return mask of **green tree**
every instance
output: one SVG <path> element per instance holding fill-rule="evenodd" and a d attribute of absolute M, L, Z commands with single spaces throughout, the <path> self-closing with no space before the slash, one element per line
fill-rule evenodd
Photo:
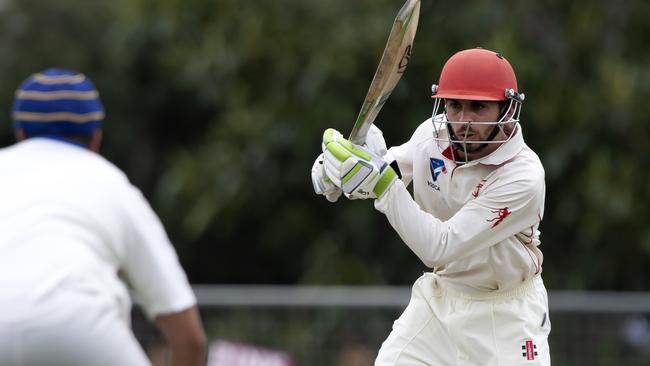
<path fill-rule="evenodd" d="M 286 0 L 249 2 L 230 0 L 95 0 L 79 1 L 7 0 L 0 9 L 0 109 L 5 111 L 0 136 L 5 145 L 12 142 L 8 113 L 16 86 L 31 73 L 53 65 L 81 70 L 95 80 L 107 109 L 105 155 L 118 164 L 152 201 L 168 229 L 192 281 L 220 283 L 410 283 L 425 269 L 370 203 L 341 201 L 334 206 L 312 193 L 309 172 L 324 129 L 331 126 L 348 133 L 372 77 L 400 0 Z M 521 90 L 527 94 L 522 115 L 524 134 L 529 145 L 540 155 L 547 172 L 547 207 L 541 227 L 545 280 L 550 288 L 649 289 L 650 242 L 648 176 L 650 70 L 648 41 L 650 6 L 640 0 L 613 2 L 605 0 L 489 2 L 470 0 L 462 4 L 424 1 L 410 67 L 377 120 L 390 145 L 400 144 L 432 112 L 429 91 L 445 60 L 458 49 L 480 46 L 501 52 L 515 65 Z"/>

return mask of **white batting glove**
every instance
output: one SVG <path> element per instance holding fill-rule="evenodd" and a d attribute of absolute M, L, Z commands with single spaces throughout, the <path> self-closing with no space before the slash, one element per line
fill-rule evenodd
<path fill-rule="evenodd" d="M 394 170 L 379 156 L 366 148 L 352 143 L 346 139 L 337 131 L 331 128 L 324 131 L 322 147 L 325 159 L 324 164 L 326 174 L 333 184 L 341 188 L 348 198 L 355 199 L 380 198 L 398 178 Z"/>
<path fill-rule="evenodd" d="M 342 190 L 338 187 L 332 183 L 325 173 L 323 159 L 324 161 L 324 154 L 321 153 L 315 160 L 311 170 L 311 175 L 314 191 L 316 194 L 325 196 L 328 201 L 332 202 L 336 202 L 342 194 Z"/>
<path fill-rule="evenodd" d="M 366 136 L 365 142 L 363 146 L 368 148 L 370 151 L 379 156 L 382 157 L 387 154 L 387 148 L 386 143 L 383 136 L 383 132 L 379 128 L 372 124 Z"/>
<path fill-rule="evenodd" d="M 336 202 L 343 192 L 342 189 L 333 184 L 325 173 L 323 162 L 323 154 L 320 154 L 316 159 L 312 167 L 311 174 L 312 181 L 315 193 L 319 195 L 324 195 L 329 202 Z M 367 134 L 365 143 L 362 145 L 377 155 L 383 157 L 387 152 L 387 147 L 381 130 L 373 124 L 370 128 Z"/>

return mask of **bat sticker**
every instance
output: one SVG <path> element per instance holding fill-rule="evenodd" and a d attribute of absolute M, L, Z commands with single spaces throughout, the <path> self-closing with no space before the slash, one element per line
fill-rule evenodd
<path fill-rule="evenodd" d="M 400 61 L 398 68 L 398 73 L 403 74 L 405 71 L 410 61 L 411 53 L 412 46 L 409 45 L 405 50 L 405 51 Z"/>

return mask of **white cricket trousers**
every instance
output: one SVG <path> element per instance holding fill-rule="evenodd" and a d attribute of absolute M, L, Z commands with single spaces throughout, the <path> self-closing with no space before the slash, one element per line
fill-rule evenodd
<path fill-rule="evenodd" d="M 426 273 L 415 282 L 409 304 L 400 317 L 394 322 L 392 331 L 381 347 L 374 366 L 483 366 L 550 365 L 548 338 L 551 327 L 548 311 L 547 293 L 541 277 L 537 276 L 514 289 L 500 293 L 472 296 L 454 291 L 441 285 L 438 275 Z"/>
<path fill-rule="evenodd" d="M 67 297 L 65 301 L 48 301 L 45 312 L 41 306 L 39 310 L 32 311 L 30 316 L 25 316 L 30 313 L 24 309 L 22 319 L 0 319 L 0 366 L 143 366 L 151 364 L 142 350 L 116 304 L 112 304 L 105 299 L 90 296 Z"/>

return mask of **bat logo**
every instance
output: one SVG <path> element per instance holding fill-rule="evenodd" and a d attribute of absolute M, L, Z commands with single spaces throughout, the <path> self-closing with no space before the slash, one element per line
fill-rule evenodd
<path fill-rule="evenodd" d="M 397 72 L 400 74 L 404 73 L 410 61 L 411 56 L 411 52 L 412 46 L 410 45 L 406 47 L 406 48 L 399 63 Z"/>

